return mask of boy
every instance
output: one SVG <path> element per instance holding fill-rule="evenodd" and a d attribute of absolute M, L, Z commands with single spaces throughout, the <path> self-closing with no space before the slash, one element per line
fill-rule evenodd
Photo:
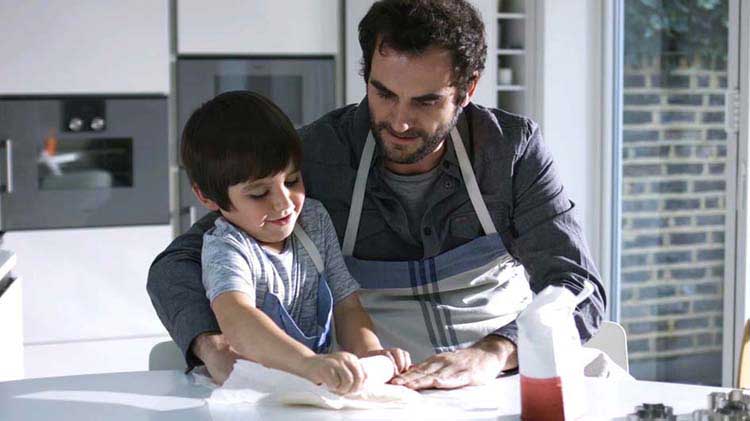
<path fill-rule="evenodd" d="M 235 91 L 222 94 L 204 104 L 192 114 L 184 129 L 181 142 L 181 157 L 191 181 L 195 195 L 204 206 L 221 214 L 214 227 L 204 235 L 202 254 L 203 283 L 220 327 L 233 349 L 243 358 L 298 375 L 342 394 L 358 391 L 366 378 L 357 357 L 382 354 L 392 358 L 397 374 L 410 366 L 409 354 L 399 349 L 384 350 L 373 331 L 372 322 L 360 304 L 357 292 L 358 286 L 345 267 L 335 232 L 329 216 L 321 204 L 311 199 L 305 200 L 305 192 L 300 172 L 301 142 L 292 124 L 279 108 L 261 95 L 245 91 Z M 338 343 L 345 352 L 328 353 L 331 343 L 331 315 L 335 323 Z"/>

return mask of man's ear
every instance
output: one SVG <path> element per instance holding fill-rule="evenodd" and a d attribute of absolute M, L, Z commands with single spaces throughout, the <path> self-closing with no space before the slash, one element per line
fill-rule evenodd
<path fill-rule="evenodd" d="M 475 72 L 467 87 L 466 94 L 461 104 L 462 108 L 468 105 L 475 93 L 478 85 L 478 82 L 480 78 L 480 74 L 477 72 Z"/>
<path fill-rule="evenodd" d="M 218 211 L 219 207 L 214 201 L 206 197 L 200 189 L 195 183 L 192 183 L 192 190 L 196 197 L 203 206 L 212 211 Z"/>

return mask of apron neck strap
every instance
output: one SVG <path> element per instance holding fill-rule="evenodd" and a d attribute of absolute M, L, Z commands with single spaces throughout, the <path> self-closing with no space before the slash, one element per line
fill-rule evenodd
<path fill-rule="evenodd" d="M 320 254 L 318 249 L 306 233 L 299 224 L 296 224 L 293 229 L 293 233 L 302 244 L 304 248 L 313 261 L 319 274 L 321 274 L 324 272 L 324 268 L 323 261 Z"/>
<path fill-rule="evenodd" d="M 353 251 L 357 236 L 364 197 L 367 179 L 375 148 L 375 141 L 370 130 L 362 154 L 357 172 L 357 176 L 352 197 L 342 250 L 343 256 L 352 256 Z"/>
<path fill-rule="evenodd" d="M 453 144 L 459 163 L 460 168 L 471 202 L 486 235 L 496 234 L 497 232 L 487 207 L 482 197 L 476 178 L 461 137 L 455 125 L 451 132 L 451 137 Z"/>
<path fill-rule="evenodd" d="M 369 132 L 361 157 L 357 173 L 342 249 L 342 255 L 347 256 L 352 256 L 358 232 L 367 179 L 375 148 L 375 141 L 373 135 Z M 497 232 L 478 186 L 473 170 L 461 137 L 456 127 L 451 130 L 450 137 L 459 162 L 460 168 L 471 202 L 486 236 Z"/>

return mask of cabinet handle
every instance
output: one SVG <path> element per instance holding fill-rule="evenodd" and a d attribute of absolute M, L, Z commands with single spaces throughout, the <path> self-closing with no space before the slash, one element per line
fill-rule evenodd
<path fill-rule="evenodd" d="M 0 186 L 0 192 L 7 193 L 13 193 L 13 175 L 12 158 L 13 156 L 12 139 L 6 139 L 0 142 L 0 147 L 4 148 L 6 152 L 6 183 Z"/>

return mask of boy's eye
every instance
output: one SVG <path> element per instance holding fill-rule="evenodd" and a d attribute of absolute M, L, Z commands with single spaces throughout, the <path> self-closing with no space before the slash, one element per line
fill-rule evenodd
<path fill-rule="evenodd" d="M 286 186 L 290 187 L 298 183 L 300 179 L 300 177 L 296 177 L 293 179 L 287 180 L 285 183 Z"/>
<path fill-rule="evenodd" d="M 247 194 L 249 195 L 247 196 L 253 199 L 260 199 L 268 195 L 268 191 L 266 191 L 261 193 L 259 192 Z"/>

